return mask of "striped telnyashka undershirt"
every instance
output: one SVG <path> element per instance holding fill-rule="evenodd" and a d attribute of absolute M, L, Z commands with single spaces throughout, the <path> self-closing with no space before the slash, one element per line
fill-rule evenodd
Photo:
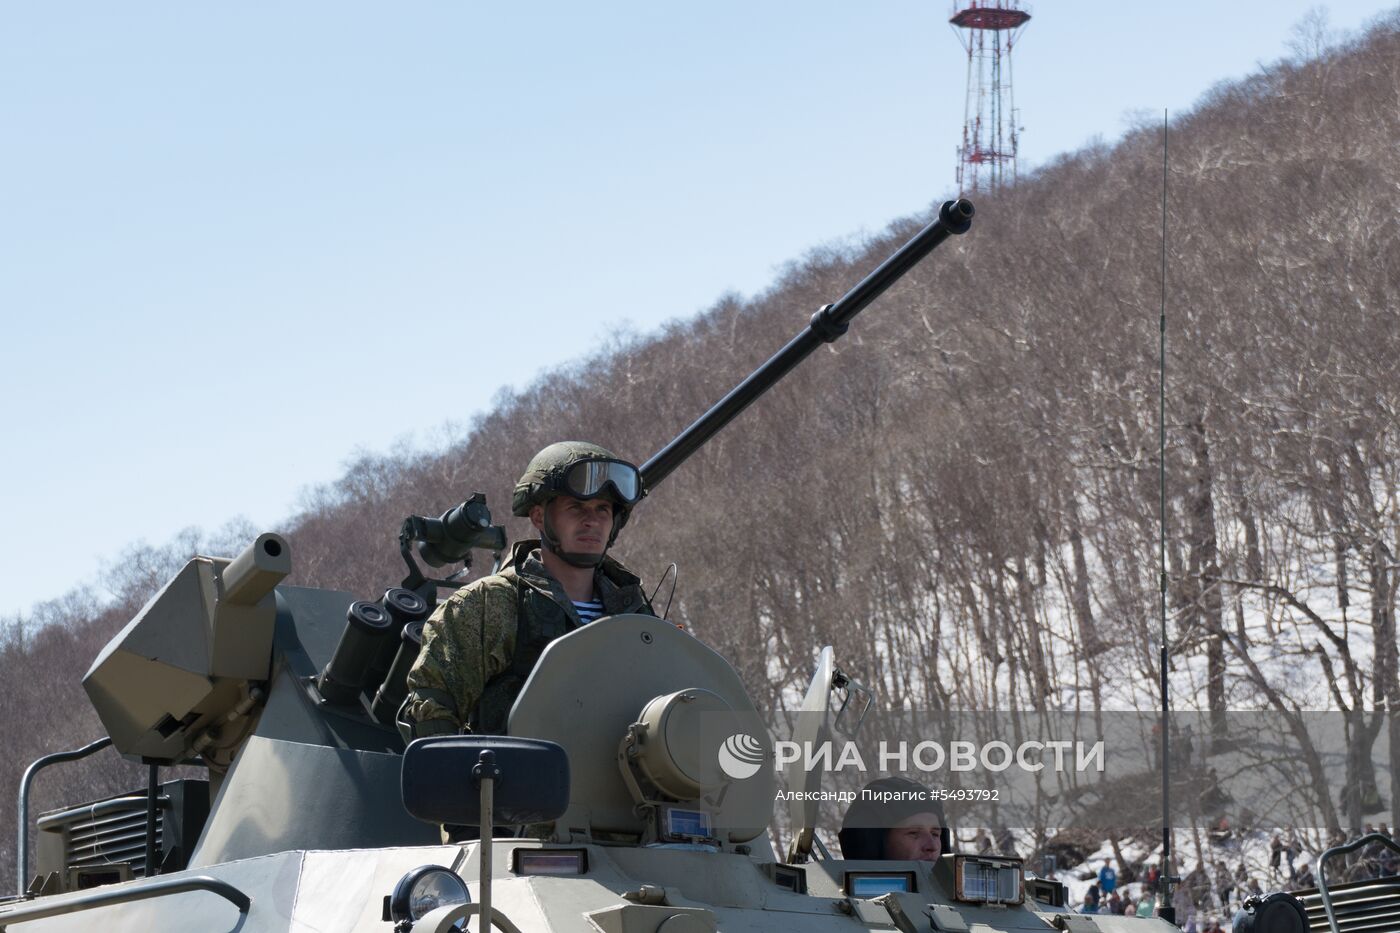
<path fill-rule="evenodd" d="M 597 600 L 584 601 L 572 600 L 573 605 L 583 623 L 586 624 L 596 620 L 604 614 L 604 608 L 602 602 Z"/>

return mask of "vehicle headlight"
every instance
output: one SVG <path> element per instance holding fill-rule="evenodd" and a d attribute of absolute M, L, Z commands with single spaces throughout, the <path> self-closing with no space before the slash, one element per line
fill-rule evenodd
<path fill-rule="evenodd" d="M 437 865 L 425 865 L 411 870 L 399 879 L 389 900 L 389 918 L 397 923 L 406 920 L 415 922 L 428 913 L 440 907 L 472 902 L 467 887 L 459 876 L 447 868 Z"/>

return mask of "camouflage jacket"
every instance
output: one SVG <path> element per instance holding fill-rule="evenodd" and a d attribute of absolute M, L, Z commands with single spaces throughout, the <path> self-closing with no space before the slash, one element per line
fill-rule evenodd
<path fill-rule="evenodd" d="M 507 564 L 498 573 L 469 583 L 439 605 L 425 624 L 421 652 L 408 676 L 409 693 L 402 717 L 413 723 L 413 736 L 473 731 L 504 732 L 504 721 L 530 670 L 549 640 L 583 625 L 562 585 L 547 573 L 538 553 L 538 540 L 518 541 Z M 637 576 L 607 557 L 595 572 L 595 588 L 607 615 L 640 612 L 654 615 Z M 522 631 L 530 642 L 521 653 L 517 644 Z"/>

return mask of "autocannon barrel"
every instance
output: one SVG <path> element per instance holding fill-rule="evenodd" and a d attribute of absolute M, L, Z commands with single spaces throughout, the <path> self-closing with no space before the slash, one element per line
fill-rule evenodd
<path fill-rule="evenodd" d="M 889 257 L 835 303 L 823 307 L 814 313 L 807 327 L 674 439 L 644 463 L 640 469 L 643 489 L 649 492 L 721 429 L 822 344 L 834 341 L 845 333 L 852 319 L 950 235 L 963 233 L 969 230 L 974 211 L 972 204 L 964 198 L 943 203 L 937 218 Z"/>

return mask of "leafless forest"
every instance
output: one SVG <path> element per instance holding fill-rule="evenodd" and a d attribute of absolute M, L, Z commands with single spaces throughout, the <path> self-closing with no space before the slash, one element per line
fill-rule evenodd
<path fill-rule="evenodd" d="M 856 322 L 849 337 L 808 361 L 640 505 L 616 552 L 652 583 L 673 560 L 681 571 L 671 614 L 733 662 L 761 705 L 790 704 L 825 643 L 891 707 L 1027 711 L 1155 708 L 1158 656 L 1158 342 L 1162 129 L 1149 120 L 1119 140 L 1060 157 L 1000 196 L 980 198 L 973 232 L 948 242 Z M 1214 91 L 1171 124 L 1166 445 L 1170 669 L 1177 705 L 1205 710 L 1344 711 L 1350 741 L 1364 752 L 1385 732 L 1394 764 L 1400 764 L 1400 677 L 1394 616 L 1400 539 L 1400 16 L 1342 45 L 1297 55 Z M 506 397 L 435 454 L 364 456 L 287 522 L 297 583 L 374 595 L 403 577 L 395 533 L 406 514 L 437 514 L 478 489 L 505 519 L 513 481 L 533 452 L 554 439 L 588 438 L 644 460 L 924 223 L 925 211 L 858 245 L 822 249 L 791 264 L 769 290 L 749 301 L 727 296 L 699 316 L 613 344 Z M 14 789 L 29 760 L 100 736 L 78 680 L 100 647 L 196 548 L 233 553 L 255 530 L 237 527 L 134 551 L 100 583 L 4 621 L 0 711 L 9 749 L 0 772 L 0 826 L 14 827 Z M 35 791 L 38 810 L 142 785 L 141 770 L 104 751 L 94 762 L 47 771 Z M 1301 787 L 1331 829 L 1359 827 L 1365 809 L 1400 825 L 1400 801 L 1357 754 L 1350 799 L 1324 786 Z M 13 872 L 13 832 L 0 834 L 0 879 Z M 462 385 L 453 394 L 480 398 L 494 387 Z"/>

